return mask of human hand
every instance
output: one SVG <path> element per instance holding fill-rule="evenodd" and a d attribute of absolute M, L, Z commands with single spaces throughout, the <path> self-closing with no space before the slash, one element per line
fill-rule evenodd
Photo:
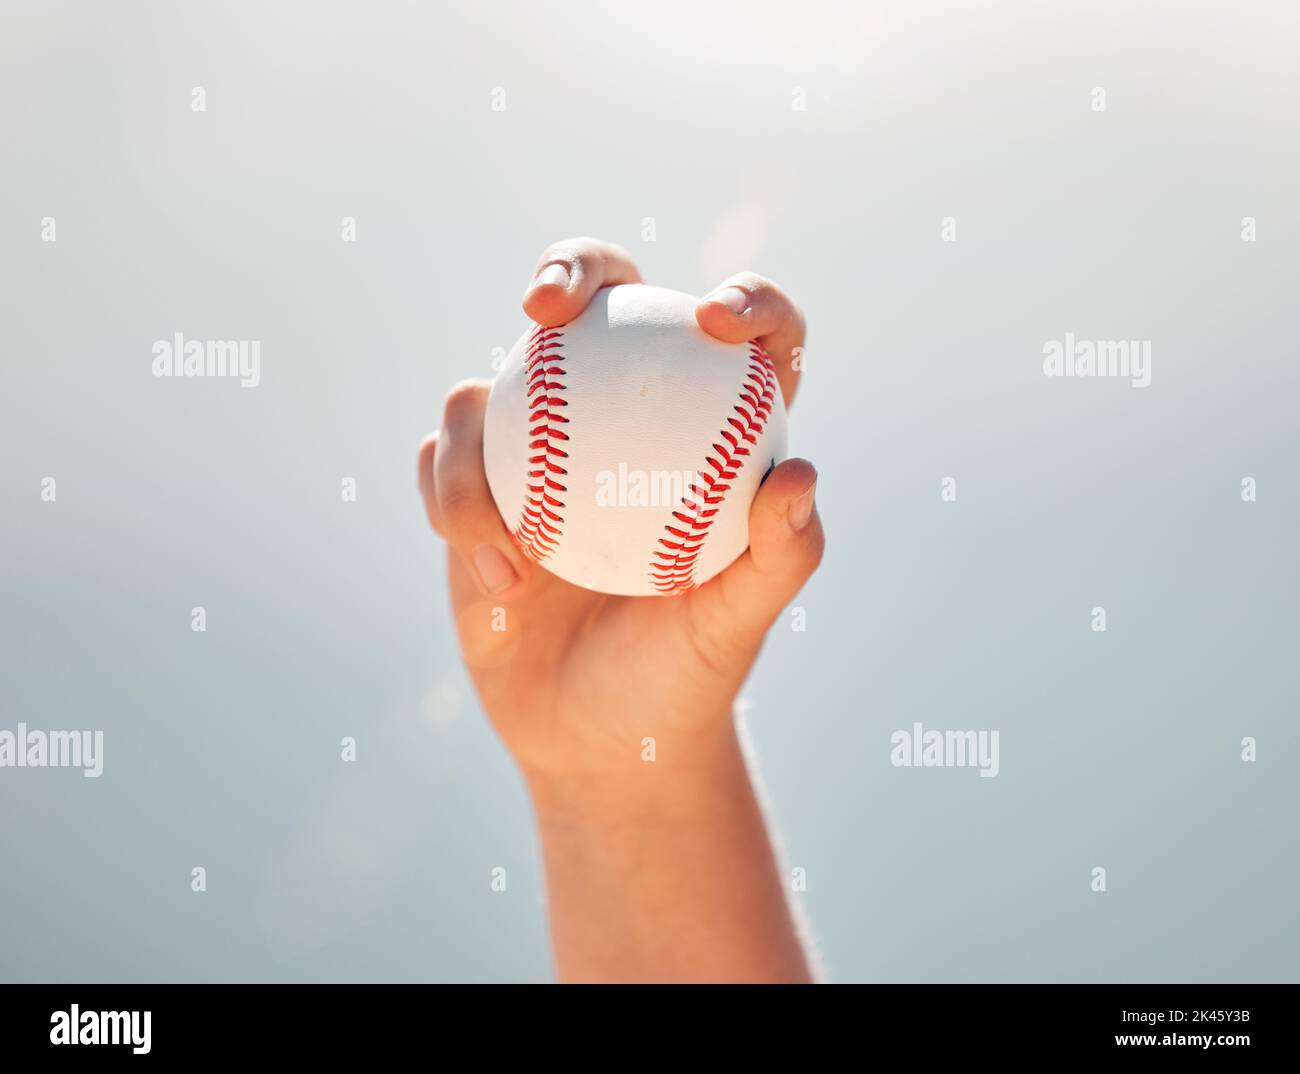
<path fill-rule="evenodd" d="M 750 510 L 750 548 L 710 582 L 684 595 L 658 598 L 608 596 L 573 586 L 530 561 L 514 543 L 493 502 L 483 466 L 483 427 L 490 382 L 476 379 L 458 384 L 446 399 L 443 426 L 420 445 L 419 482 L 430 525 L 448 542 L 451 595 L 461 647 L 486 712 L 532 785 L 584 776 L 616 778 L 640 762 L 642 739 L 654 735 L 660 749 L 705 763 L 731 735 L 731 705 L 773 620 L 819 565 L 824 535 L 814 502 L 816 472 L 809 462 L 790 458 L 775 468 L 761 487 Z M 773 361 L 787 406 L 792 402 L 800 376 L 791 359 L 804 342 L 804 321 L 798 308 L 775 284 L 749 272 L 725 280 L 695 310 L 703 331 L 730 343 L 758 338 Z M 544 326 L 560 326 L 580 314 L 600 287 L 642 281 L 626 251 L 595 239 L 579 238 L 554 244 L 543 253 L 523 298 L 524 311 Z"/>

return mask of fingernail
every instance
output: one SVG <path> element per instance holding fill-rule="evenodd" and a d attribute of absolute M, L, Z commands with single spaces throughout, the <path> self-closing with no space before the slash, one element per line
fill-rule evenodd
<path fill-rule="evenodd" d="M 811 518 L 815 499 L 816 481 L 790 504 L 788 510 L 788 521 L 791 528 L 796 533 L 800 532 L 806 528 Z"/>
<path fill-rule="evenodd" d="M 570 281 L 570 274 L 566 265 L 559 263 L 554 263 L 544 267 L 535 277 L 533 286 L 554 285 L 567 288 Z"/>
<path fill-rule="evenodd" d="M 504 554 L 495 546 L 486 544 L 478 546 L 474 551 L 472 558 L 483 585 L 487 592 L 494 595 L 503 592 L 516 582 L 517 576 L 511 564 Z"/>
<path fill-rule="evenodd" d="M 716 303 L 723 305 L 737 315 L 743 314 L 750 306 L 750 295 L 741 288 L 730 286 L 708 296 L 705 301 Z"/>

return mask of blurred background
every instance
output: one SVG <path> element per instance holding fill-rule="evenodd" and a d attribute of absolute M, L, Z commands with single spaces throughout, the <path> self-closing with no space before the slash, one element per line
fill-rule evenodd
<path fill-rule="evenodd" d="M 841 981 L 1294 981 L 1300 964 L 1296 661 L 1300 226 L 1300 11 L 1293 4 L 608 4 L 18 3 L 0 2 L 0 443 L 0 728 L 103 730 L 105 772 L 0 768 L 0 979 L 116 981 L 549 980 L 538 851 L 520 779 L 481 715 L 455 650 L 440 550 L 416 497 L 414 452 L 456 379 L 485 375 L 526 326 L 518 300 L 546 243 L 584 233 L 625 244 L 650 282 L 700 294 L 741 268 L 774 277 L 807 309 L 809 375 L 792 415 L 791 450 L 816 461 L 829 546 L 824 566 L 769 637 L 742 703 L 786 865 L 807 870 L 805 905 L 829 978 Z M 261 384 L 153 377 L 151 345 L 174 335 L 261 341 Z M 892 767 L 889 736 L 913 726 L 999 731 L 1001 773 Z M 1043 345 L 1065 337 L 1152 341 L 1152 385 L 1043 376 Z M 339 760 L 344 736 L 358 740 L 356 764 Z"/>

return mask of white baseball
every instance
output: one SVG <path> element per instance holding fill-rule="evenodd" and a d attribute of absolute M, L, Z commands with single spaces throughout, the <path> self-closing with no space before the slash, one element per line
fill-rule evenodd
<path fill-rule="evenodd" d="M 697 298 L 644 284 L 602 289 L 578 318 L 560 328 L 533 327 L 512 349 L 492 386 L 485 419 L 484 454 L 487 477 L 496 505 L 519 547 L 548 570 L 575 585 L 605 593 L 634 596 L 684 593 L 710 580 L 748 547 L 748 515 L 755 493 L 769 469 L 786 456 L 787 418 L 773 365 L 759 343 L 727 344 L 705 334 L 695 322 Z"/>

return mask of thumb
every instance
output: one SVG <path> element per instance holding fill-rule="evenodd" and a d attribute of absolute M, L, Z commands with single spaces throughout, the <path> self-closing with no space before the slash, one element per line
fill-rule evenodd
<path fill-rule="evenodd" d="M 749 522 L 750 545 L 745 553 L 699 592 L 701 597 L 712 588 L 718 606 L 713 610 L 722 617 L 721 624 L 730 633 L 750 634 L 758 641 L 820 563 L 824 548 L 824 534 L 815 503 L 817 473 L 810 461 L 790 458 L 772 470 L 762 485 L 751 506 Z"/>

